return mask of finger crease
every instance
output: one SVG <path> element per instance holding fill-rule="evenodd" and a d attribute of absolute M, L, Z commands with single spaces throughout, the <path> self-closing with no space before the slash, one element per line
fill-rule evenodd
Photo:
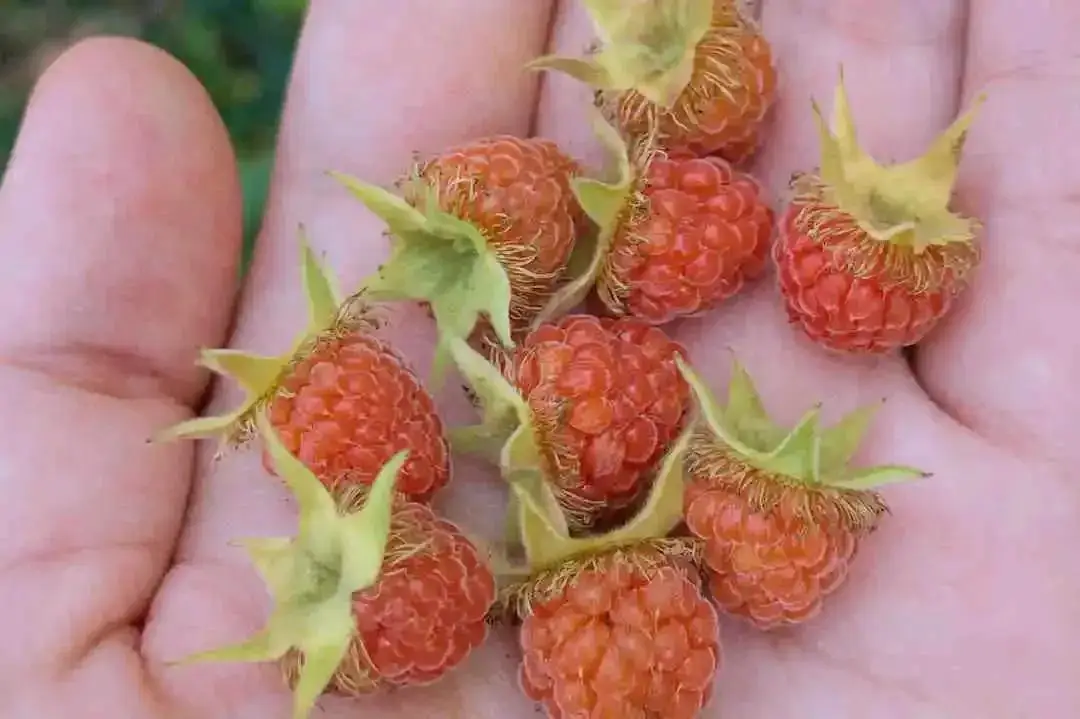
<path fill-rule="evenodd" d="M 196 389 L 190 379 L 165 372 L 153 361 L 140 354 L 93 343 L 76 343 L 59 348 L 21 350 L 0 355 L 0 368 L 5 366 L 41 375 L 56 384 L 103 396 L 124 400 L 167 399 L 187 406 L 195 397 Z"/>

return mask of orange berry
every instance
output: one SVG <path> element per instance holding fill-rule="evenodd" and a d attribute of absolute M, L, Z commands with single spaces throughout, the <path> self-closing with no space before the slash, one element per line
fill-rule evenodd
<path fill-rule="evenodd" d="M 697 46 L 692 77 L 671 110 L 662 109 L 637 92 L 631 91 L 618 95 L 612 104 L 622 127 L 634 135 L 648 134 L 650 118 L 657 119 L 658 139 L 665 148 L 688 150 L 699 156 L 717 154 L 734 163 L 741 163 L 749 159 L 759 146 L 765 117 L 775 100 L 777 76 L 769 43 L 755 24 L 742 17 L 734 0 L 716 0 L 711 29 Z"/>
<path fill-rule="evenodd" d="M 686 521 L 690 532 L 706 542 L 705 558 L 711 593 L 717 604 L 726 612 L 746 619 L 759 628 L 766 629 L 783 624 L 797 624 L 812 618 L 821 610 L 823 599 L 843 582 L 858 545 L 858 537 L 841 523 L 815 523 L 796 516 L 791 509 L 797 500 L 793 498 L 769 512 L 756 512 L 740 494 L 720 488 L 710 488 L 707 482 L 697 482 L 686 495 Z"/>
<path fill-rule="evenodd" d="M 506 372 L 533 411 L 538 442 L 548 462 L 549 479 L 578 499 L 599 505 L 598 512 L 623 508 L 633 502 L 644 488 L 644 481 L 683 426 L 690 392 L 675 365 L 674 356 L 685 351 L 662 331 L 636 319 L 600 319 L 586 315 L 571 315 L 541 326 L 529 334 L 515 352 Z"/>
<path fill-rule="evenodd" d="M 733 170 L 725 160 L 714 157 L 700 159 L 684 153 L 670 153 L 665 157 L 653 157 L 644 179 L 643 194 L 648 203 L 648 213 L 623 224 L 617 234 L 597 284 L 597 293 L 610 313 L 636 316 L 656 325 L 704 313 L 741 290 L 745 282 L 759 277 L 764 269 L 773 228 L 773 215 L 758 184 L 749 176 Z"/>
<path fill-rule="evenodd" d="M 523 619 L 520 638 L 524 656 L 520 674 L 523 691 L 531 698 L 543 704 L 550 717 L 598 717 L 654 719 L 693 719 L 710 697 L 712 683 L 721 660 L 716 613 L 683 568 L 668 562 L 649 568 L 615 554 L 606 563 L 577 573 L 563 592 L 533 605 L 531 613 Z"/>
<path fill-rule="evenodd" d="M 269 417 L 286 448 L 298 458 L 329 487 L 343 481 L 370 484 L 391 457 L 405 448 L 411 452 L 398 481 L 398 490 L 416 500 L 425 500 L 447 483 L 450 475 L 449 451 L 443 425 L 429 393 L 395 350 L 372 334 L 356 333 L 321 345 L 294 366 L 269 406 Z"/>
<path fill-rule="evenodd" d="M 551 140 L 500 135 L 474 141 L 451 148 L 419 167 L 419 175 L 436 190 L 439 208 L 471 223 L 485 235 L 508 275 L 512 290 L 511 309 L 512 326 L 516 329 L 524 327 L 541 307 L 562 274 L 576 239 L 587 223 L 570 188 L 570 180 L 578 171 L 578 165 Z M 416 204 L 421 199 L 406 191 L 405 198 Z"/>
<path fill-rule="evenodd" d="M 699 407 L 706 408 L 690 442 L 684 464 L 687 482 L 683 499 L 683 517 L 690 534 L 704 541 L 704 560 L 713 598 L 726 612 L 744 617 L 760 628 L 803 622 L 819 613 L 824 598 L 843 582 L 861 539 L 872 530 L 889 507 L 874 486 L 928 476 L 923 470 L 899 464 L 853 467 L 850 462 L 869 425 L 875 406 L 867 406 L 851 411 L 829 427 L 821 427 L 820 407 L 810 408 L 792 428 L 777 425 L 767 414 L 762 399 L 744 368 L 736 362 L 729 382 L 727 405 L 716 400 L 693 369 L 681 366 Z M 858 477 L 860 487 L 851 487 L 852 476 Z"/>
<path fill-rule="evenodd" d="M 831 350 L 854 353 L 885 353 L 920 342 L 951 308 L 979 261 L 979 221 L 951 209 L 954 188 L 965 139 L 982 96 L 933 141 L 923 155 L 897 164 L 880 164 L 856 142 L 855 122 L 841 75 L 834 100 L 831 129 L 815 106 L 821 139 L 821 157 L 817 173 L 797 173 L 792 180 L 793 199 L 782 216 L 773 255 L 789 320 L 815 342 Z"/>
<path fill-rule="evenodd" d="M 476 547 L 451 523 L 436 516 L 429 506 L 409 501 L 398 501 L 394 507 L 386 559 L 378 583 L 352 597 L 357 629 L 354 645 L 330 686 L 339 693 L 357 694 L 388 686 L 420 685 L 435 681 L 459 665 L 485 640 L 487 632 L 486 614 L 496 599 L 494 577 Z"/>

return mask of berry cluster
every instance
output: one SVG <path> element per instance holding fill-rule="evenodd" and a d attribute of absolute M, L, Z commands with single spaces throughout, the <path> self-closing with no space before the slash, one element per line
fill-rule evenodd
<path fill-rule="evenodd" d="M 238 381 L 245 399 L 227 415 L 193 419 L 163 433 L 168 438 L 219 435 L 228 446 L 259 438 L 267 468 L 297 496 L 301 522 L 296 538 L 249 541 L 250 556 L 274 594 L 276 608 L 265 630 L 250 641 L 195 657 L 239 661 L 281 660 L 302 717 L 326 689 L 353 695 L 431 682 L 464 663 L 495 622 L 519 627 L 522 690 L 553 718 L 691 719 L 708 703 L 722 659 L 717 610 L 763 629 L 806 622 L 842 583 L 861 543 L 887 510 L 878 486 L 926 474 L 906 466 L 853 467 L 851 463 L 874 408 L 861 408 L 825 428 L 815 407 L 789 428 L 771 421 L 746 370 L 735 362 L 724 403 L 714 397 L 665 327 L 673 320 L 710 312 L 775 266 L 780 296 L 794 327 L 831 352 L 887 352 L 919 341 L 950 307 L 977 261 L 976 222 L 949 209 L 959 152 L 973 115 L 962 116 L 918 160 L 880 165 L 859 148 L 841 77 L 829 125 L 814 105 L 822 145 L 819 169 L 792 178 L 792 198 L 776 219 L 760 185 L 742 167 L 761 144 L 777 84 L 769 44 L 735 0 L 682 0 L 629 4 L 584 0 L 604 41 L 585 57 L 538 57 L 531 68 L 563 72 L 594 87 L 594 131 L 612 160 L 604 177 L 593 177 L 549 139 L 484 137 L 417 164 L 393 192 L 335 172 L 345 189 L 386 223 L 393 247 L 389 259 L 351 295 L 344 295 L 304 241 L 302 271 L 310 310 L 308 325 L 286 353 L 272 358 L 227 349 L 204 352 L 203 364 Z M 479 417 L 476 425 L 445 429 L 429 390 L 379 334 L 370 303 L 403 301 L 426 305 L 439 331 L 433 382 L 453 366 L 465 380 Z M 451 450 L 488 456 L 509 487 L 508 542 L 485 551 L 430 504 L 451 477 Z"/>

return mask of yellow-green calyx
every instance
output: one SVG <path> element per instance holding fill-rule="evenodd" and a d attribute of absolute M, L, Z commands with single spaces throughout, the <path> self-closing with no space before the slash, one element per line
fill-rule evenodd
<path fill-rule="evenodd" d="M 494 365 L 469 345 L 467 341 L 451 337 L 443 340 L 449 355 L 472 391 L 481 413 L 481 422 L 477 425 L 454 428 L 448 434 L 455 450 L 463 453 L 480 455 L 498 463 L 505 479 L 512 481 L 518 472 L 532 473 L 540 466 L 540 451 L 533 432 L 530 410 L 523 398 Z"/>
<path fill-rule="evenodd" d="M 841 72 L 833 103 L 831 128 L 826 123 L 816 103 L 812 105 L 821 141 L 820 179 L 822 200 L 850 216 L 870 238 L 912 248 L 917 253 L 931 246 L 971 241 L 978 228 L 977 222 L 952 212 L 949 207 L 955 183 L 963 145 L 978 108 L 986 97 L 979 95 L 970 109 L 934 140 L 925 154 L 908 162 L 880 165 L 858 145 L 854 123 Z"/>
<path fill-rule="evenodd" d="M 508 539 L 515 544 L 523 544 L 532 571 L 563 560 L 576 553 L 598 551 L 606 547 L 629 543 L 640 539 L 663 537 L 679 520 L 681 508 L 676 509 L 673 497 L 676 491 L 681 502 L 681 487 L 666 486 L 676 476 L 681 480 L 681 465 L 673 459 L 684 454 L 690 435 L 680 438 L 660 473 L 643 508 L 636 518 L 609 534 L 583 538 L 571 537 L 566 508 L 553 485 L 534 427 L 529 407 L 517 391 L 495 367 L 462 339 L 448 339 L 447 347 L 458 369 L 473 391 L 482 414 L 482 421 L 478 425 L 455 428 L 449 432 L 455 451 L 481 455 L 498 464 L 502 476 L 512 489 L 508 517 Z M 558 542 L 551 542 L 552 533 L 564 538 Z M 528 499 L 527 506 L 522 503 L 523 496 Z"/>
<path fill-rule="evenodd" d="M 537 473 L 519 472 L 510 486 L 515 498 L 521 542 L 531 572 L 541 571 L 578 557 L 586 557 L 608 550 L 666 537 L 682 520 L 684 489 L 683 463 L 692 435 L 687 430 L 672 445 L 658 471 L 643 506 L 629 522 L 604 534 L 582 537 L 572 537 L 563 514 L 549 484 Z"/>
<path fill-rule="evenodd" d="M 419 208 L 383 189 L 338 172 L 330 172 L 332 176 L 387 225 L 393 242 L 391 257 L 362 285 L 372 299 L 391 301 L 421 301 L 429 304 L 439 327 L 440 337 L 469 337 L 482 316 L 488 320 L 497 339 L 506 347 L 512 347 L 510 308 L 511 304 L 510 279 L 484 234 L 472 224 L 450 213 L 440 210 L 433 188 L 415 179 L 417 190 L 428 195 Z M 432 375 L 434 383 L 441 379 L 448 359 L 445 346 L 440 343 Z"/>
<path fill-rule="evenodd" d="M 285 448 L 263 412 L 255 421 L 276 471 L 294 495 L 299 508 L 299 527 L 296 537 L 247 539 L 242 542 L 273 596 L 275 607 L 264 629 L 242 643 L 195 654 L 178 663 L 211 662 L 254 662 L 279 660 L 294 648 L 303 654 L 303 663 L 294 690 L 294 718 L 305 718 L 330 682 L 356 635 L 353 594 L 373 586 L 379 579 L 389 536 L 395 483 L 409 452 L 398 452 L 383 468 L 372 485 L 363 508 L 352 514 L 342 514 L 335 499 L 306 467 Z"/>
<path fill-rule="evenodd" d="M 804 509 L 814 514 L 818 509 L 838 510 L 851 529 L 867 529 L 885 506 L 867 493 L 882 485 L 930 475 L 919 469 L 898 464 L 853 468 L 851 462 L 877 408 L 873 404 L 854 410 L 829 428 L 820 426 L 820 407 L 811 408 L 791 429 L 779 426 L 770 419 L 748 374 L 738 362 L 734 362 L 726 406 L 719 403 L 694 370 L 678 358 L 678 367 L 691 389 L 700 412 L 700 428 L 706 439 L 704 449 L 695 445 L 690 470 L 693 475 L 715 473 L 717 457 L 735 458 L 735 464 L 755 471 L 740 471 L 729 476 L 709 476 L 706 480 L 728 485 L 748 495 L 760 511 L 771 510 L 787 490 L 802 490 Z M 822 500 L 822 506 L 814 506 L 814 498 Z M 710 448 L 719 451 L 710 457 Z"/>
<path fill-rule="evenodd" d="M 697 47 L 710 28 L 715 0 L 582 0 L 593 21 L 601 47 L 596 53 L 587 58 L 545 56 L 530 62 L 531 69 L 549 69 L 563 72 L 597 89 L 611 91 L 634 90 L 658 106 L 671 109 L 691 80 Z"/>
<path fill-rule="evenodd" d="M 645 503 L 629 522 L 606 533 L 579 537 L 572 537 L 562 509 L 549 483 L 537 472 L 518 471 L 511 482 L 512 544 L 524 549 L 525 565 L 520 567 L 509 566 L 503 575 L 516 578 L 500 590 L 499 609 L 520 617 L 527 616 L 535 605 L 563 591 L 581 572 L 590 568 L 601 569 L 613 561 L 630 563 L 635 566 L 649 566 L 659 562 L 666 563 L 674 559 L 695 562 L 700 560 L 700 544 L 695 540 L 667 536 L 682 522 L 685 481 L 684 473 L 685 459 L 692 435 L 688 428 L 670 448 L 654 479 Z"/>
<path fill-rule="evenodd" d="M 281 355 L 265 356 L 234 349 L 206 349 L 201 352 L 199 363 L 217 373 L 235 380 L 241 387 L 244 397 L 237 407 L 223 415 L 190 419 L 154 434 L 153 441 L 160 441 L 211 436 L 222 436 L 222 446 L 239 444 L 249 439 L 254 431 L 254 417 L 260 407 L 275 395 L 282 381 L 295 362 L 304 357 L 321 342 L 373 325 L 359 293 L 343 298 L 336 280 L 328 269 L 317 257 L 301 231 L 301 275 L 308 308 L 306 327 L 295 339 L 291 348 Z"/>
<path fill-rule="evenodd" d="M 597 282 L 622 224 L 633 207 L 640 176 L 640 165 L 646 161 L 635 156 L 617 131 L 595 107 L 590 110 L 593 129 L 607 156 L 607 166 L 604 179 L 577 177 L 571 180 L 571 187 L 579 204 L 597 227 L 596 233 L 577 242 L 562 283 L 533 321 L 532 326 L 536 327 L 565 315 L 582 302 Z M 652 138 L 646 138 L 638 151 L 645 156 L 651 149 Z"/>

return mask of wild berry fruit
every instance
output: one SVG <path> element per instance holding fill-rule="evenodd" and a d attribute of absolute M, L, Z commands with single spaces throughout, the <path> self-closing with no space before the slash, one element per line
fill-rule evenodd
<path fill-rule="evenodd" d="M 739 292 L 746 281 L 760 277 L 766 263 L 773 226 L 773 212 L 765 202 L 761 188 L 751 176 L 732 170 L 726 161 L 716 157 L 699 159 L 688 155 L 672 154 L 651 158 L 632 212 L 622 221 L 596 283 L 597 293 L 610 313 L 639 317 L 657 325 L 679 318 L 700 315 Z"/>
<path fill-rule="evenodd" d="M 526 337 L 503 367 L 505 378 L 496 396 L 473 384 L 490 412 L 490 404 L 519 406 L 531 445 L 530 458 L 553 486 L 563 507 L 570 513 L 575 530 L 606 520 L 634 504 L 648 487 L 648 481 L 670 443 L 683 428 L 690 399 L 688 388 L 676 369 L 675 356 L 684 350 L 659 329 L 634 319 L 601 319 L 588 315 L 569 315 L 554 323 L 541 325 Z M 475 379 L 475 370 L 467 366 L 462 373 Z"/>
<path fill-rule="evenodd" d="M 689 572 L 658 554 L 651 567 L 644 557 L 611 554 L 576 574 L 565 590 L 536 605 L 521 626 L 521 644 L 524 656 L 520 679 L 525 695 L 546 706 L 551 716 L 639 717 L 694 719 L 711 695 L 711 687 L 720 659 L 716 613 Z"/>
<path fill-rule="evenodd" d="M 842 77 L 834 101 L 832 129 L 828 128 L 817 107 L 813 107 L 821 135 L 822 153 L 819 175 L 801 174 L 793 179 L 794 198 L 779 221 L 779 237 L 772 249 L 789 320 L 817 343 L 832 350 L 859 353 L 882 353 L 919 342 L 950 309 L 980 257 L 974 239 L 979 228 L 977 221 L 951 212 L 949 207 L 963 143 L 974 116 L 974 107 L 935 140 L 925 155 L 902 164 L 880 165 L 859 147 Z"/>
<path fill-rule="evenodd" d="M 674 445 L 641 512 L 625 526 L 604 535 L 572 540 L 548 496 L 544 498 L 545 484 L 514 483 L 522 540 L 528 562 L 526 579 L 503 590 L 501 607 L 521 620 L 520 639 L 523 657 L 520 678 L 524 693 L 544 706 L 549 717 L 607 717 L 623 719 L 693 719 L 710 699 L 714 678 L 722 660 L 716 611 L 701 593 L 695 561 L 698 550 L 693 540 L 664 538 L 680 521 L 683 486 L 680 470 L 687 436 Z"/>
<path fill-rule="evenodd" d="M 298 456 L 325 484 L 332 485 L 342 481 L 370 483 L 390 458 L 403 449 L 411 451 L 398 484 L 399 491 L 418 501 L 425 501 L 448 482 L 450 475 L 449 449 L 444 427 L 429 393 L 396 350 L 372 333 L 378 325 L 359 294 L 341 300 L 334 281 L 305 242 L 303 249 L 303 276 L 309 304 L 309 325 L 290 351 L 278 357 L 263 357 L 235 350 L 204 350 L 201 361 L 204 365 L 239 382 L 246 395 L 240 406 L 225 415 L 193 419 L 158 435 L 172 438 L 222 435 L 226 444 L 243 444 L 252 434 L 255 412 L 268 407 L 270 419 L 288 450 Z"/>
<path fill-rule="evenodd" d="M 574 188 L 582 206 L 599 228 L 591 243 L 580 243 L 578 255 L 582 260 L 573 264 L 564 281 L 535 320 L 545 322 L 573 309 L 593 288 L 608 314 L 635 317 L 656 324 L 705 313 L 741 290 L 745 283 L 762 275 L 767 258 L 774 217 L 758 183 L 749 175 L 733 170 L 727 162 L 717 157 L 697 158 L 682 152 L 662 153 L 645 141 L 627 145 L 611 125 L 594 113 L 594 130 L 608 153 L 611 164 L 607 178 L 577 178 Z"/>
<path fill-rule="evenodd" d="M 353 594 L 353 610 L 356 621 L 355 649 L 339 667 L 329 687 L 340 694 L 359 694 L 394 686 L 414 686 L 433 682 L 462 663 L 487 638 L 487 614 L 495 599 L 494 575 L 476 547 L 454 524 L 437 516 L 429 506 L 399 499 L 393 506 L 390 532 L 380 578 L 374 585 Z M 341 510 L 350 512 L 362 507 L 367 492 L 364 485 L 346 485 L 333 491 Z M 301 666 L 301 654 L 293 651 L 286 666 L 287 675 L 295 679 Z"/>
<path fill-rule="evenodd" d="M 598 89 L 597 102 L 625 135 L 636 138 L 652 135 L 667 149 L 684 149 L 698 155 L 718 154 L 737 164 L 747 160 L 759 147 L 765 117 L 775 100 L 777 79 L 771 49 L 759 27 L 741 11 L 739 0 L 641 0 L 624 3 L 583 0 L 600 35 L 599 47 L 586 59 L 544 57 L 532 62 L 532 68 L 560 70 Z"/>
<path fill-rule="evenodd" d="M 437 413 L 432 398 L 398 352 L 380 338 L 368 333 L 356 333 L 324 343 L 291 368 L 268 406 L 271 420 L 289 451 L 297 455 L 317 476 L 334 481 L 370 481 L 393 453 L 408 448 L 410 456 L 398 484 L 399 491 L 416 500 L 426 500 L 449 480 L 450 464 L 442 420 Z"/>
<path fill-rule="evenodd" d="M 811 409 L 792 430 L 781 428 L 770 420 L 748 375 L 738 364 L 734 367 L 726 407 L 719 404 L 692 370 L 680 365 L 695 394 L 703 420 L 689 447 L 686 464 L 689 486 L 685 495 L 686 522 L 691 534 L 705 541 L 705 558 L 712 596 L 722 609 L 764 629 L 807 621 L 820 612 L 824 598 L 842 584 L 860 543 L 886 510 L 885 500 L 873 489 L 883 484 L 928 475 L 914 468 L 893 465 L 855 468 L 848 465 L 871 419 L 873 406 L 854 411 L 828 429 L 819 428 L 819 408 Z"/>
<path fill-rule="evenodd" d="M 395 455 L 370 486 L 344 483 L 331 492 L 284 446 L 263 412 L 255 420 L 276 470 L 295 496 L 299 509 L 299 532 L 295 538 L 253 539 L 244 543 L 274 598 L 275 607 L 265 628 L 245 642 L 193 655 L 183 662 L 227 661 L 252 662 L 281 660 L 283 672 L 294 689 L 294 718 L 305 718 L 327 688 L 353 696 L 389 687 L 431 682 L 461 663 L 484 638 L 485 619 L 495 597 L 494 579 L 476 550 L 453 525 L 436 518 L 428 507 L 395 496 L 394 483 L 407 458 L 407 449 Z"/>
<path fill-rule="evenodd" d="M 577 163 L 548 139 L 501 136 L 480 139 L 445 151 L 435 158 L 417 165 L 402 186 L 402 197 L 339 173 L 332 173 L 355 196 L 386 223 L 394 242 L 392 256 L 366 284 L 370 297 L 387 300 L 417 300 L 428 304 L 445 336 L 467 337 L 476 330 L 490 339 L 510 347 L 514 334 L 524 330 L 545 302 L 562 275 L 576 240 L 586 223 L 569 185 L 578 171 Z"/>

